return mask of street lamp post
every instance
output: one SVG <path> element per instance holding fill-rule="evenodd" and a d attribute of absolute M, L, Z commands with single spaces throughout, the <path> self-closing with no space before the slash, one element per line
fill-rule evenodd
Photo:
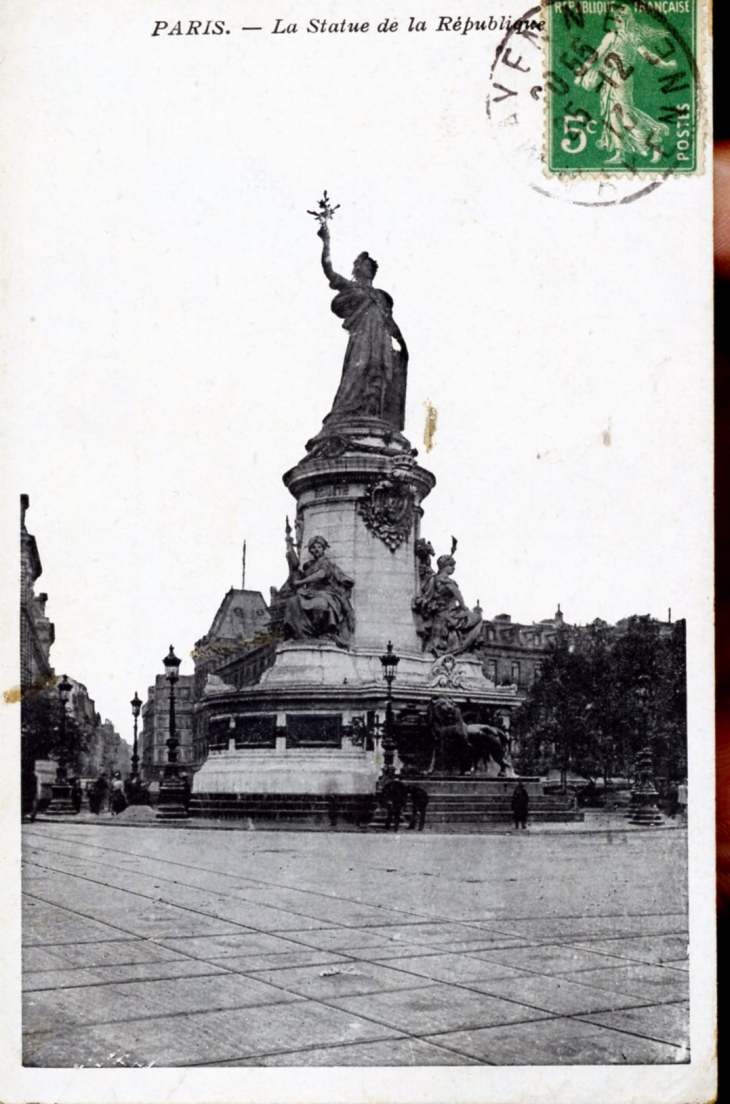
<path fill-rule="evenodd" d="M 387 686 L 386 699 L 386 711 L 385 732 L 383 742 L 383 778 L 389 778 L 394 774 L 394 755 L 396 748 L 394 736 L 394 729 L 392 695 L 392 684 L 396 676 L 397 667 L 401 659 L 393 650 L 392 644 L 389 640 L 385 653 L 379 656 Z"/>
<path fill-rule="evenodd" d="M 134 723 L 133 750 L 131 758 L 131 770 L 130 783 L 128 795 L 130 803 L 135 804 L 139 802 L 140 781 L 139 772 L 138 735 L 138 720 L 142 706 L 142 702 L 135 690 L 135 695 L 130 703 L 132 710 Z"/>
<path fill-rule="evenodd" d="M 176 732 L 175 700 L 174 693 L 175 684 L 179 677 L 179 668 L 181 660 L 175 656 L 172 644 L 168 654 L 164 659 L 165 673 L 170 689 L 169 718 L 169 733 L 166 742 L 168 753 L 163 777 L 160 784 L 157 818 L 166 820 L 188 818 L 184 800 L 185 792 L 179 773 L 179 767 L 177 762 L 179 743 Z"/>
<path fill-rule="evenodd" d="M 636 689 L 636 696 L 638 711 L 637 725 L 640 749 L 635 758 L 635 777 L 628 817 L 631 823 L 647 826 L 655 825 L 663 821 L 657 805 L 657 791 L 653 781 L 653 759 L 649 739 L 650 720 L 649 716 L 652 692 L 651 680 L 648 675 L 642 673 L 639 677 Z"/>
<path fill-rule="evenodd" d="M 139 771 L 138 736 L 138 719 L 140 714 L 142 703 L 135 691 L 135 695 L 130 704 L 132 708 L 134 723 L 133 752 L 131 757 L 132 777 L 134 778 L 138 777 Z"/>
<path fill-rule="evenodd" d="M 66 705 L 73 686 L 64 673 L 58 684 L 58 691 L 61 704 L 60 729 L 60 745 L 56 778 L 51 787 L 52 797 L 47 809 L 49 814 L 72 814 L 76 813 L 72 800 L 72 788 L 66 776 L 67 766 L 66 733 Z"/>

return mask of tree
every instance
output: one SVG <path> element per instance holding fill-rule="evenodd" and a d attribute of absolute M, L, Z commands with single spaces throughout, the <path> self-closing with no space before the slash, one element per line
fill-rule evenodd
<path fill-rule="evenodd" d="M 59 765 L 74 773 L 78 772 L 81 757 L 87 746 L 87 737 L 73 716 L 66 711 L 57 694 L 43 690 L 23 698 L 21 705 L 21 762 L 23 771 L 33 770 L 34 760 L 48 758 L 56 760 Z"/>
<path fill-rule="evenodd" d="M 605 784 L 618 774 L 627 779 L 632 773 L 635 757 L 645 743 L 650 746 L 657 778 L 678 780 L 686 775 L 686 651 L 684 622 L 677 622 L 668 630 L 649 616 L 633 616 L 616 628 L 598 620 L 581 630 L 561 628 L 547 652 L 541 673 L 514 718 L 513 731 L 522 738 L 518 764 L 521 770 L 560 768 L 564 784 L 569 766 L 585 776 L 603 775 Z"/>
<path fill-rule="evenodd" d="M 540 676 L 533 685 L 526 700 L 515 715 L 512 728 L 521 739 L 521 750 L 517 758 L 521 771 L 537 767 L 543 772 L 553 767 L 560 768 L 562 788 L 567 789 L 567 776 L 571 767 L 579 769 L 588 754 L 589 740 L 586 719 L 591 690 L 590 665 L 581 650 L 577 649 L 566 628 L 560 628 L 554 641 L 548 645 Z"/>

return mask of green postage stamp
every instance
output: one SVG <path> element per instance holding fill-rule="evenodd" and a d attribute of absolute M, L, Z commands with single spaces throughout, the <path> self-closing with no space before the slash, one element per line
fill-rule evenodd
<path fill-rule="evenodd" d="M 613 174 L 622 173 L 690 174 L 698 171 L 700 155 L 697 46 L 698 0 L 547 0 L 547 168 L 552 174 Z"/>

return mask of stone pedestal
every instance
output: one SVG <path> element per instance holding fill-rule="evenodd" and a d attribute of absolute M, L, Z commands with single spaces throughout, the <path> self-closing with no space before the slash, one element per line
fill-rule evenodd
<path fill-rule="evenodd" d="M 421 503 L 436 483 L 433 475 L 415 463 L 410 454 L 399 451 L 394 455 L 359 451 L 332 458 L 322 457 L 308 458 L 284 475 L 284 482 L 297 501 L 298 526 L 303 550 L 314 536 L 323 536 L 329 545 L 328 557 L 354 581 L 351 598 L 355 615 L 355 629 L 350 642 L 351 649 L 381 651 L 389 639 L 397 652 L 420 653 L 411 603 L 417 591 L 417 572 L 414 547 L 420 531 Z"/>
<path fill-rule="evenodd" d="M 65 779 L 57 779 L 51 784 L 52 797 L 45 813 L 52 815 L 64 815 L 75 814 L 77 811 L 74 806 L 72 799 L 72 785 Z"/>
<path fill-rule="evenodd" d="M 300 563 L 308 559 L 307 545 L 317 536 L 327 541 L 326 558 L 353 582 L 349 595 L 355 621 L 345 647 L 328 638 L 284 639 L 277 645 L 275 662 L 254 685 L 237 688 L 213 680 L 196 709 L 206 714 L 210 753 L 194 779 L 192 811 L 233 816 L 238 809 L 312 809 L 312 800 L 330 796 L 361 810 L 362 798 L 373 794 L 381 766 L 374 737 L 377 723 L 383 724 L 387 691 L 380 659 L 389 641 L 400 658 L 391 694 L 395 713 L 407 707 L 424 713 L 433 697 L 448 696 L 461 703 L 507 710 L 516 704 L 515 687 L 496 687 L 485 678 L 478 658 L 459 655 L 448 670 L 424 652 L 413 611 L 413 601 L 420 591 L 416 555 L 423 501 L 436 484 L 433 475 L 419 466 L 407 440 L 382 423 L 365 419 L 339 427 L 328 425 L 309 445 L 309 455 L 283 477 L 296 502 L 296 542 Z M 296 591 L 286 587 L 279 602 L 295 599 Z M 287 623 L 282 604 L 278 616 Z M 359 746 L 350 738 L 358 732 Z"/>
<path fill-rule="evenodd" d="M 160 783 L 156 820 L 180 820 L 188 818 L 188 812 L 185 806 L 185 793 L 182 783 L 179 778 L 166 778 Z"/>
<path fill-rule="evenodd" d="M 278 795 L 360 795 L 373 793 L 380 768 L 374 752 L 351 748 L 316 749 L 276 747 L 272 750 L 255 748 L 235 750 L 212 751 L 196 778 L 195 794 L 204 793 L 208 795 L 245 794 L 268 795 L 275 799 Z"/>
<path fill-rule="evenodd" d="M 629 809 L 628 818 L 631 823 L 644 826 L 651 826 L 663 823 L 663 819 L 658 807 L 658 794 L 652 778 L 652 756 L 649 748 L 643 748 L 636 757 L 636 781 L 631 794 L 631 803 Z"/>

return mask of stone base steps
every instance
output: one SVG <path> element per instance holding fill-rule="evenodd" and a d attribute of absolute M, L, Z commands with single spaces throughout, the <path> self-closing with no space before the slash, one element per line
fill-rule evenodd
<path fill-rule="evenodd" d="M 338 795 L 334 798 L 304 794 L 226 794 L 198 793 L 193 795 L 190 806 L 190 815 L 194 817 L 315 822 L 340 821 L 353 824 L 381 826 L 385 824 L 385 812 L 370 795 Z M 512 784 L 508 795 L 493 792 L 459 793 L 442 792 L 443 787 L 433 783 L 423 782 L 430 796 L 426 824 L 469 823 L 508 823 L 512 822 L 511 799 Z M 531 797 L 528 820 L 535 822 L 584 821 L 584 811 L 573 808 L 571 799 L 553 796 L 536 795 Z M 401 823 L 407 823 L 410 816 L 409 801 Z"/>
<path fill-rule="evenodd" d="M 369 795 L 339 795 L 332 801 L 323 796 L 307 794 L 225 794 L 199 793 L 192 796 L 189 813 L 194 817 L 203 817 L 262 820 L 297 820 L 323 822 L 333 818 L 351 823 L 368 823 L 375 808 L 375 799 Z"/>
<path fill-rule="evenodd" d="M 504 810 L 451 810 L 447 812 L 437 809 L 432 810 L 430 804 L 427 815 L 427 822 L 434 823 L 513 823 L 513 817 L 510 809 Z M 581 810 L 551 809 L 530 809 L 528 815 L 528 822 L 583 822 L 585 818 L 584 814 Z"/>

